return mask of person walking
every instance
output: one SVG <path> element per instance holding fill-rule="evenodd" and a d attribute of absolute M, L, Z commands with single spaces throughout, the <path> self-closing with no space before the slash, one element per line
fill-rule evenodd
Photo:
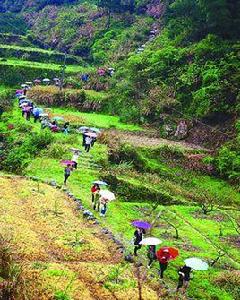
<path fill-rule="evenodd" d="M 73 168 L 77 169 L 78 163 L 78 159 L 80 155 L 80 151 L 78 150 L 77 150 L 73 152 L 72 160 L 74 164 L 73 167 Z"/>
<path fill-rule="evenodd" d="M 169 249 L 164 249 L 163 251 L 163 255 L 161 256 L 159 260 L 160 270 L 160 277 L 162 280 L 164 272 L 167 268 L 168 266 L 168 262 L 170 258 L 170 254 L 168 250 Z"/>
<path fill-rule="evenodd" d="M 69 122 L 66 122 L 63 127 L 63 133 L 67 135 L 69 132 L 69 124 L 70 126 Z"/>
<path fill-rule="evenodd" d="M 89 152 L 90 148 L 91 148 L 92 138 L 88 136 L 86 136 L 85 143 L 85 151 L 88 152 Z"/>
<path fill-rule="evenodd" d="M 179 274 L 178 285 L 176 291 L 177 293 L 179 290 L 179 289 L 183 288 L 183 292 L 185 292 L 189 284 L 190 278 L 191 280 L 190 276 L 192 269 L 189 267 L 185 265 L 179 269 L 178 274 Z"/>
<path fill-rule="evenodd" d="M 137 256 L 137 251 L 141 249 L 142 246 L 139 244 L 142 240 L 143 239 L 143 235 L 145 232 L 145 230 L 141 228 L 137 228 L 134 233 L 135 240 L 134 241 L 134 246 L 135 244 L 134 251 L 134 255 Z"/>
<path fill-rule="evenodd" d="M 64 184 L 65 186 L 68 178 L 71 174 L 72 169 L 70 164 L 68 164 L 64 171 Z"/>
<path fill-rule="evenodd" d="M 98 191 L 100 191 L 100 188 L 98 184 L 94 184 L 91 188 L 92 198 L 92 203 L 94 203 L 95 193 Z"/>
<path fill-rule="evenodd" d="M 157 256 L 156 258 L 156 247 L 155 245 L 151 245 L 148 247 L 148 251 L 147 255 L 149 259 L 148 268 L 150 268 L 154 260 L 156 260 Z"/>
<path fill-rule="evenodd" d="M 107 206 L 108 200 L 103 197 L 102 196 L 99 200 L 100 206 L 100 216 L 104 217 L 106 216 Z"/>

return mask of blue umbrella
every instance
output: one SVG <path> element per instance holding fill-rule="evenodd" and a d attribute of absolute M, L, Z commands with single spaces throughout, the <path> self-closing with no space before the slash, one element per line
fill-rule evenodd
<path fill-rule="evenodd" d="M 36 107 L 36 108 L 33 109 L 33 115 L 39 115 L 43 113 L 43 109 L 41 108 Z"/>
<path fill-rule="evenodd" d="M 108 184 L 106 182 L 102 181 L 94 181 L 93 184 L 95 184 L 107 186 Z"/>
<path fill-rule="evenodd" d="M 90 129 L 89 127 L 83 126 L 79 128 L 78 131 L 82 133 L 83 133 Z"/>
<path fill-rule="evenodd" d="M 138 228 L 147 229 L 151 228 L 152 225 L 149 223 L 145 221 L 137 220 L 133 221 L 132 224 L 133 226 Z"/>

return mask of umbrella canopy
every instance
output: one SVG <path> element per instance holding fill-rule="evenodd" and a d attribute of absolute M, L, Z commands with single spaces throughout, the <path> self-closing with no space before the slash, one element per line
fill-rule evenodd
<path fill-rule="evenodd" d="M 76 163 L 70 160 L 61 160 L 60 164 L 61 163 L 63 165 L 73 165 Z"/>
<path fill-rule="evenodd" d="M 96 138 L 97 136 L 97 134 L 93 132 L 87 132 L 84 134 L 90 137 Z"/>
<path fill-rule="evenodd" d="M 59 81 L 61 79 L 57 78 L 53 78 L 54 81 Z"/>
<path fill-rule="evenodd" d="M 76 148 L 70 148 L 70 151 L 74 152 L 78 152 L 76 151 L 81 152 L 81 150 Z"/>
<path fill-rule="evenodd" d="M 32 85 L 33 83 L 34 82 L 29 82 L 31 81 L 25 83 L 28 85 Z"/>
<path fill-rule="evenodd" d="M 37 79 L 36 80 L 35 78 L 34 83 L 41 83 L 41 80 Z"/>
<path fill-rule="evenodd" d="M 41 81 L 45 82 L 50 82 L 50 79 L 46 78 Z"/>
<path fill-rule="evenodd" d="M 53 116 L 53 120 L 58 121 L 64 121 L 64 118 L 59 116 L 55 116 L 54 118 Z"/>
<path fill-rule="evenodd" d="M 136 220 L 132 222 L 132 225 L 135 227 L 145 229 L 149 229 L 151 228 L 151 224 L 145 221 L 137 220 Z"/>
<path fill-rule="evenodd" d="M 17 89 L 15 93 L 18 94 L 23 94 L 23 90 L 22 89 L 18 89 L 18 91 Z"/>
<path fill-rule="evenodd" d="M 22 89 L 23 88 L 27 88 L 29 86 L 26 84 L 21 84 Z"/>
<path fill-rule="evenodd" d="M 154 237 L 147 237 L 149 238 L 145 238 L 138 244 L 145 245 L 150 245 L 148 246 L 158 245 L 162 243 L 163 242 L 159 239 Z"/>
<path fill-rule="evenodd" d="M 83 126 L 79 128 L 78 131 L 82 133 L 83 133 L 90 129 L 89 127 Z"/>
<path fill-rule="evenodd" d="M 173 260 L 179 255 L 179 251 L 175 248 L 171 247 L 163 247 L 159 249 L 156 254 L 158 259 L 159 260 L 166 255 L 167 252 L 169 256 L 168 257 L 169 260 Z"/>
<path fill-rule="evenodd" d="M 40 113 L 40 115 L 38 116 L 43 117 L 48 117 L 48 114 L 46 113 Z"/>
<path fill-rule="evenodd" d="M 19 100 L 26 99 L 26 96 L 24 95 L 20 95 L 18 98 Z"/>
<path fill-rule="evenodd" d="M 100 196 L 109 201 L 112 201 L 116 199 L 115 194 L 107 190 L 101 190 L 99 193 Z"/>
<path fill-rule="evenodd" d="M 93 127 L 92 127 L 88 129 L 96 133 L 100 133 L 101 132 L 100 129 Z"/>
<path fill-rule="evenodd" d="M 108 184 L 106 182 L 102 181 L 94 181 L 93 184 L 95 184 L 107 186 Z"/>
<path fill-rule="evenodd" d="M 43 113 L 43 109 L 41 108 L 36 107 L 36 108 L 33 109 L 33 115 L 38 114 L 39 114 L 39 115 Z"/>
<path fill-rule="evenodd" d="M 189 258 L 184 261 L 186 265 L 187 266 L 193 269 L 194 270 L 208 270 L 209 266 L 208 264 L 199 258 L 198 258 L 192 257 L 194 258 Z"/>

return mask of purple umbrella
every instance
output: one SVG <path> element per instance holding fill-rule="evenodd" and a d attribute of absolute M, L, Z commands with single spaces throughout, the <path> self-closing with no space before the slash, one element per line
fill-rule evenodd
<path fill-rule="evenodd" d="M 61 160 L 61 164 L 64 165 L 74 165 L 75 163 L 73 161 L 69 160 Z"/>
<path fill-rule="evenodd" d="M 136 220 L 132 222 L 132 224 L 135 228 L 136 227 L 144 229 L 148 229 L 151 228 L 151 224 L 145 221 Z"/>

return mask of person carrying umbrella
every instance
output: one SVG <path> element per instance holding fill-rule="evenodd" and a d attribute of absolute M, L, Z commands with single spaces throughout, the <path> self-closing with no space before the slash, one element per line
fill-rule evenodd
<path fill-rule="evenodd" d="M 73 152 L 72 161 L 74 163 L 73 166 L 76 170 L 77 169 L 78 163 L 78 159 L 80 155 L 80 151 L 78 150 L 77 150 Z"/>
<path fill-rule="evenodd" d="M 99 200 L 100 206 L 100 216 L 104 217 L 106 216 L 107 206 L 108 200 L 102 196 L 102 198 L 101 196 Z"/>
<path fill-rule="evenodd" d="M 168 262 L 171 260 L 174 260 L 179 254 L 179 253 L 178 249 L 171 247 L 163 247 L 159 249 L 156 254 L 159 262 L 160 270 L 159 274 L 161 279 L 163 278 L 164 271 L 166 270 L 168 266 Z"/>
<path fill-rule="evenodd" d="M 134 248 L 134 255 L 137 256 L 137 251 L 141 249 L 142 245 L 139 243 L 141 242 L 143 238 L 143 234 L 145 234 L 145 230 L 142 228 L 137 227 L 134 233 L 134 239 L 135 237 L 134 243 L 135 247 Z"/>
<path fill-rule="evenodd" d="M 176 291 L 176 292 L 180 291 L 178 290 L 183 287 L 183 291 L 185 292 L 189 284 L 190 278 L 191 280 L 190 275 L 192 270 L 191 267 L 189 267 L 185 265 L 181 267 L 178 271 L 179 276 L 178 281 L 178 283 Z"/>
<path fill-rule="evenodd" d="M 65 122 L 63 128 L 63 133 L 67 135 L 69 132 L 69 124 L 70 126 L 69 122 Z"/>
<path fill-rule="evenodd" d="M 92 203 L 94 203 L 95 195 L 96 192 L 100 191 L 100 188 L 98 184 L 94 183 L 92 187 L 91 186 L 92 199 Z"/>
<path fill-rule="evenodd" d="M 92 139 L 90 136 L 86 136 L 85 141 L 85 151 L 88 152 L 89 152 L 89 151 L 91 147 Z"/>
<path fill-rule="evenodd" d="M 156 256 L 156 245 L 150 245 L 149 244 L 148 249 L 147 255 L 149 259 L 148 268 L 150 268 L 152 263 L 153 263 L 154 259 L 155 261 L 157 257 Z"/>
<path fill-rule="evenodd" d="M 162 280 L 164 272 L 167 268 L 168 266 L 168 262 L 170 259 L 170 254 L 168 249 L 166 248 L 167 249 L 163 249 L 163 253 L 159 258 L 160 273 L 160 277 Z"/>
<path fill-rule="evenodd" d="M 72 169 L 70 164 L 68 164 L 64 171 L 64 184 L 65 186 L 68 178 L 71 174 Z"/>

